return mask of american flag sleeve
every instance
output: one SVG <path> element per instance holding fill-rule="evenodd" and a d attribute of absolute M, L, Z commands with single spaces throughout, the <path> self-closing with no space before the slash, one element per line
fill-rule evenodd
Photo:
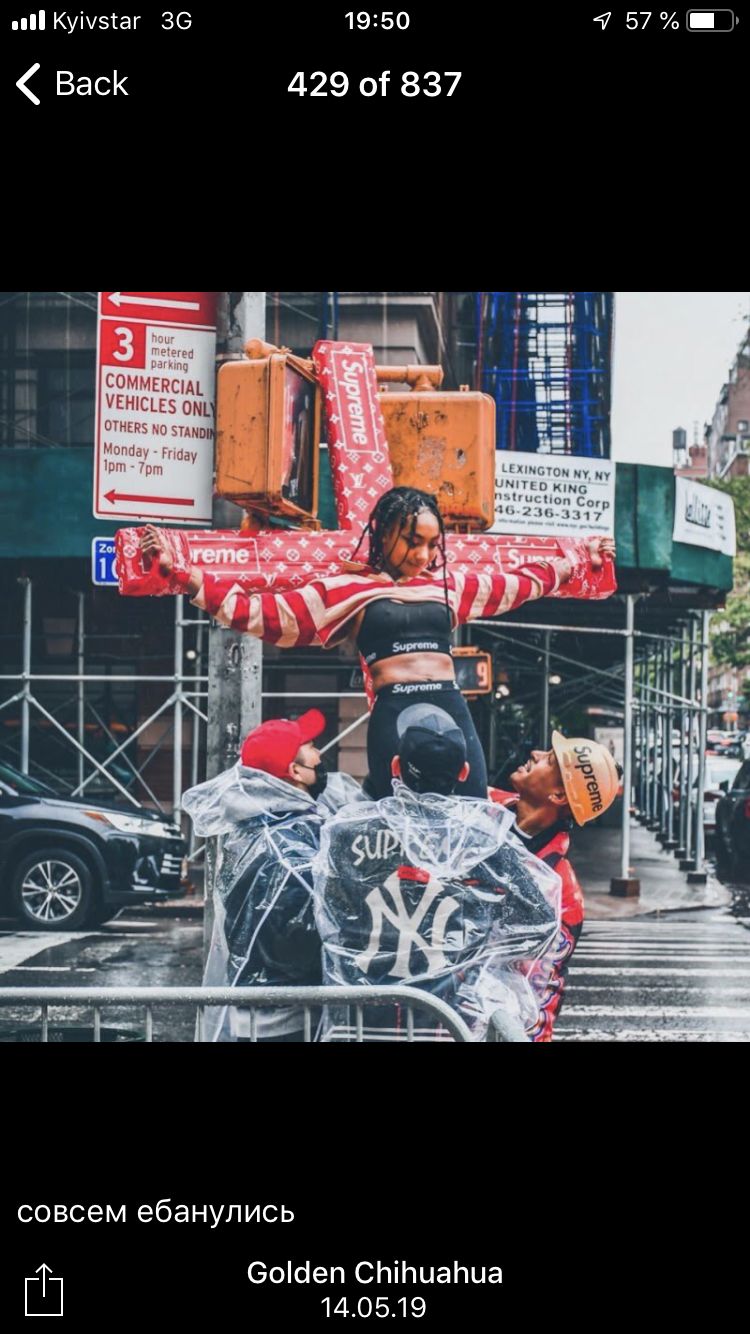
<path fill-rule="evenodd" d="M 230 576 L 222 576 L 204 573 L 202 587 L 192 601 L 194 605 L 207 612 L 225 627 L 249 634 L 280 647 L 294 647 L 320 643 L 319 632 L 323 602 L 319 591 L 313 583 L 299 590 L 274 593 L 265 590 L 249 591 Z M 265 576 L 259 576 L 258 583 L 265 582 Z"/>
<path fill-rule="evenodd" d="M 457 623 L 462 624 L 472 620 L 500 615 L 513 610 L 525 603 L 547 595 L 556 591 L 560 581 L 558 564 L 553 560 L 530 563 L 511 572 L 492 574 L 477 572 L 455 573 L 453 577 L 458 598 Z"/>

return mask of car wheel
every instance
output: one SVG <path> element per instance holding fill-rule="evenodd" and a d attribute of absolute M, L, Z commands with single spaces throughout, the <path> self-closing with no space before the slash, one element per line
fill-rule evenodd
<path fill-rule="evenodd" d="M 728 849 L 724 832 L 718 820 L 717 820 L 715 844 L 715 848 L 717 863 L 725 867 L 728 862 L 730 854 Z"/>
<path fill-rule="evenodd" d="M 724 856 L 728 856 L 731 849 L 731 841 L 728 832 L 726 818 L 723 812 L 717 810 L 716 817 L 716 844 L 718 852 Z"/>
<path fill-rule="evenodd" d="M 26 927 L 44 931 L 81 929 L 87 922 L 93 905 L 92 872 L 81 858 L 65 849 L 47 848 L 28 855 L 17 865 L 14 874 L 11 894 L 14 908 Z"/>

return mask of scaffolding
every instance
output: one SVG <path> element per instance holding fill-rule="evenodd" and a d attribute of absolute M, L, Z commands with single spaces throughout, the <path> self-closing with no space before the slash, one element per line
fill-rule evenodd
<path fill-rule="evenodd" d="M 497 645 L 503 661 L 526 685 L 513 701 L 537 708 L 539 747 L 547 749 L 550 717 L 550 667 L 553 662 L 568 672 L 568 683 L 555 689 L 554 714 L 559 719 L 592 695 L 607 711 L 622 717 L 623 757 L 620 875 L 612 880 L 624 883 L 634 880 L 630 859 L 630 832 L 632 816 L 652 831 L 664 850 L 672 853 L 691 884 L 705 884 L 704 796 L 706 781 L 707 684 L 710 611 L 689 611 L 675 618 L 659 634 L 635 626 L 635 611 L 642 594 L 625 596 L 625 627 L 568 626 L 517 620 L 477 621 L 472 624 Z M 570 634 L 588 636 L 614 644 L 597 665 L 559 650 L 560 637 Z M 623 656 L 618 663 L 614 641 L 623 643 Z M 495 759 L 494 734 L 490 746 L 490 770 Z"/>
<path fill-rule="evenodd" d="M 524 704 L 538 704 L 540 744 L 546 749 L 550 717 L 550 667 L 555 663 L 573 670 L 565 687 L 555 691 L 554 714 L 559 717 L 594 690 L 598 701 L 623 714 L 624 761 L 620 880 L 630 880 L 630 815 L 635 814 L 675 856 L 693 884 L 705 882 L 703 811 L 705 772 L 709 611 L 690 611 L 670 617 L 660 634 L 635 626 L 635 608 L 642 595 L 625 596 L 625 626 L 609 628 L 507 619 L 472 622 L 472 630 L 494 642 L 506 665 L 516 669 L 524 682 Z M 77 671 L 64 674 L 33 671 L 31 657 L 32 581 L 25 577 L 23 584 L 22 671 L 0 674 L 3 684 L 21 686 L 0 701 L 0 713 L 14 706 L 20 711 L 20 768 L 25 775 L 35 770 L 31 752 L 32 722 L 35 714 L 48 724 L 64 744 L 77 751 L 78 781 L 69 795 L 81 796 L 95 779 L 104 780 L 136 808 L 146 801 L 166 813 L 143 774 L 169 736 L 173 738 L 171 817 L 180 824 L 182 793 L 200 780 L 205 744 L 207 677 L 203 669 L 208 633 L 223 634 L 199 613 L 186 617 L 183 596 L 174 599 L 174 673 L 120 677 L 131 686 L 158 682 L 167 696 L 119 743 L 97 712 L 112 748 L 100 761 L 86 744 L 87 687 L 116 676 L 102 677 L 85 669 L 84 594 L 78 594 Z M 75 690 L 76 724 L 68 730 L 38 698 L 37 687 L 50 682 Z M 560 650 L 560 637 L 568 634 L 591 636 L 613 644 L 598 666 Z M 362 698 L 360 691 L 316 689 L 262 690 L 262 700 L 322 701 Z M 342 718 L 333 738 L 321 750 L 325 753 L 369 719 L 366 708 L 354 720 Z M 134 761 L 127 751 L 158 719 L 165 727 Z M 499 710 L 494 706 L 490 717 L 489 770 L 496 766 L 496 728 Z M 199 864 L 205 849 L 189 827 L 189 862 Z M 194 720 L 189 735 L 189 777 L 183 762 L 183 739 L 188 715 Z M 184 668 L 186 630 L 195 637 L 191 672 Z M 623 643 L 623 658 L 613 646 L 618 638 Z M 117 760 L 127 765 L 126 773 L 114 770 Z"/>
<path fill-rule="evenodd" d="M 123 799 L 136 808 L 146 805 L 175 820 L 189 836 L 189 862 L 200 860 L 204 844 L 197 844 L 191 821 L 185 831 L 181 812 L 182 794 L 202 780 L 206 751 L 208 676 L 206 670 L 209 633 L 225 633 L 199 610 L 186 617 L 185 597 L 174 598 L 173 669 L 172 674 L 135 672 L 98 674 L 86 662 L 85 594 L 77 593 L 76 653 L 75 670 L 63 672 L 35 671 L 32 664 L 33 579 L 25 576 L 18 581 L 22 585 L 21 671 L 0 673 L 0 690 L 12 691 L 0 701 L 0 715 L 9 710 L 18 712 L 18 751 L 13 743 L 0 743 L 0 763 L 7 750 L 21 772 L 60 786 L 58 775 L 35 760 L 32 743 L 35 722 L 49 729 L 65 750 L 77 752 L 77 780 L 70 784 L 69 797 L 81 797 L 95 780 L 112 789 L 110 797 Z M 162 687 L 166 698 L 145 713 L 120 742 L 90 698 L 92 692 L 100 683 L 126 685 L 135 690 L 147 684 Z M 361 726 L 369 717 L 361 691 L 332 690 L 262 690 L 262 700 L 292 700 L 298 708 L 310 701 L 355 699 L 362 702 L 362 712 L 352 721 L 346 720 L 321 750 L 322 755 Z M 164 747 L 172 749 L 171 802 L 160 799 L 145 775 L 149 766 Z M 91 717 L 107 739 L 107 754 L 97 758 L 86 735 Z M 60 688 L 65 698 L 54 708 L 39 697 L 50 687 Z M 183 762 L 185 742 L 189 746 L 187 771 Z M 75 723 L 71 718 L 71 706 L 75 705 Z M 135 742 L 139 753 L 134 759 Z"/>
<path fill-rule="evenodd" d="M 610 457 L 610 422 L 613 294 L 588 292 L 568 293 L 482 292 L 476 293 L 477 386 L 494 398 L 497 408 L 497 445 L 498 449 L 604 458 Z"/>

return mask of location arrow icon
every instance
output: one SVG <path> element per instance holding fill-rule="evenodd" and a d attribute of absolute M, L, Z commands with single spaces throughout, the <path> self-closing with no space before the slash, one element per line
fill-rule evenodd
<path fill-rule="evenodd" d="M 602 23 L 602 30 L 605 30 L 608 22 L 611 17 L 611 11 L 595 17 L 594 16 L 593 21 Z"/>
<path fill-rule="evenodd" d="M 16 85 L 24 94 L 31 101 L 36 105 L 40 105 L 40 100 L 26 85 L 27 81 L 40 69 L 40 63 L 35 63 L 16 81 Z"/>

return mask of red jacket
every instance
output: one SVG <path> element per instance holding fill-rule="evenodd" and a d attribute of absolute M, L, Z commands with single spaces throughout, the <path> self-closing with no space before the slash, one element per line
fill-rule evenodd
<path fill-rule="evenodd" d="M 535 855 L 552 867 L 561 878 L 562 886 L 561 921 L 563 925 L 573 926 L 580 925 L 584 917 L 584 899 L 582 890 L 572 865 L 566 856 L 571 838 L 566 830 L 550 831 L 550 838 L 539 847 L 531 849 Z M 519 794 L 490 787 L 488 791 L 490 799 L 504 806 L 511 807 L 516 805 L 519 799 Z M 544 838 L 543 834 L 536 839 Z"/>

